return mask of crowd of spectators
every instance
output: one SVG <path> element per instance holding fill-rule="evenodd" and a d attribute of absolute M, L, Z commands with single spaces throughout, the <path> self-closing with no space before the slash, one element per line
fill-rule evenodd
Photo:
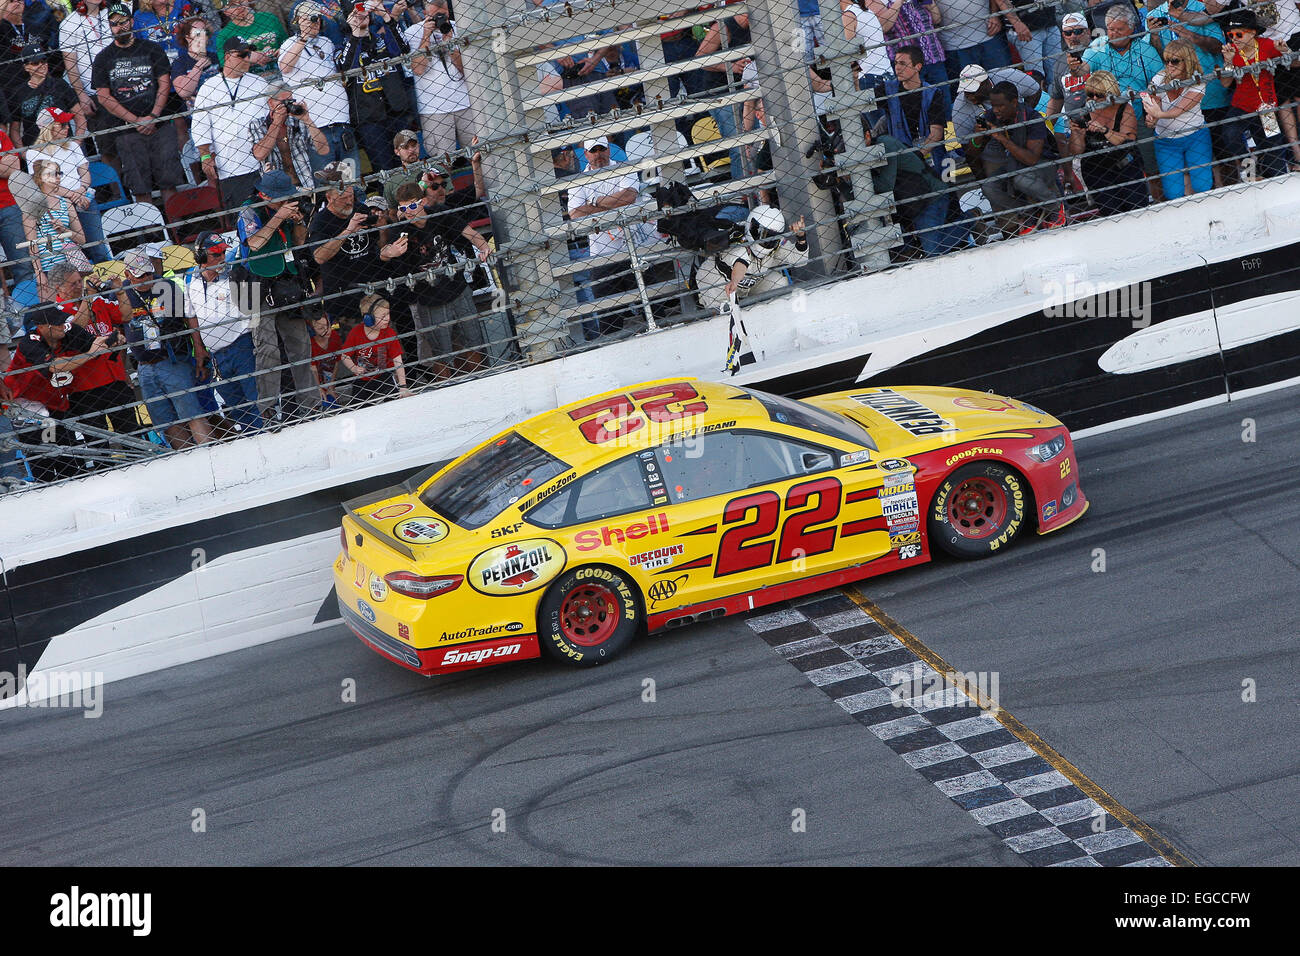
<path fill-rule="evenodd" d="M 5 256 L 0 361 L 1 437 L 16 435 L 21 447 L 68 446 L 71 454 L 28 454 L 23 465 L 37 481 L 76 473 L 123 435 L 178 449 L 482 372 L 510 356 L 511 344 L 485 316 L 494 281 L 488 193 L 477 143 L 509 133 L 473 111 L 451 0 L 245 2 L 241 0 L 110 0 L 0 0 L 0 242 Z M 790 26 L 802 43 L 811 104 L 823 114 L 846 75 L 876 103 L 860 115 L 863 142 L 884 152 L 871 171 L 835 171 L 827 181 L 846 198 L 853 182 L 892 196 L 904 243 L 890 253 L 895 260 L 924 257 L 1288 171 L 1300 161 L 1300 57 L 1298 1 L 1174 0 L 1140 7 L 1127 0 L 840 0 L 839 18 L 813 0 L 791 0 Z M 735 185 L 739 204 L 779 205 L 778 189 L 759 179 L 773 168 L 749 18 L 722 0 L 701 22 L 634 42 L 583 36 L 542 48 L 532 95 L 549 96 L 544 118 L 560 130 L 618 110 L 625 117 L 653 107 L 637 74 L 648 48 L 674 69 L 667 89 L 701 102 L 674 115 L 675 143 L 654 143 L 650 126 L 626 122 L 550 150 L 556 179 L 609 171 L 563 190 L 554 212 L 568 222 L 572 296 L 589 309 L 574 338 L 593 342 L 645 323 L 645 288 L 677 276 L 672 262 L 645 264 L 640 251 L 660 244 L 644 162 L 665 152 L 727 140 L 694 163 L 694 176 Z M 103 163 L 135 202 L 155 205 L 186 254 L 179 260 L 156 240 L 113 250 L 93 172 Z M 213 221 L 190 231 L 168 213 L 180 193 L 205 188 L 213 195 Z M 848 73 L 827 63 L 828 37 L 839 32 L 854 46 Z M 792 135 L 834 143 L 847 111 Z M 0 452 L 0 477 L 15 477 L 16 458 Z M 550 6 L 553 0 L 520 0 L 526 8 Z M 704 10 L 664 10 L 666 19 Z"/>

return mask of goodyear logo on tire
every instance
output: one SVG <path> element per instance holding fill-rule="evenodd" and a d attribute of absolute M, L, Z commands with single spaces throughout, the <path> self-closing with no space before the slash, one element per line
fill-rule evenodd
<path fill-rule="evenodd" d="M 486 595 L 505 596 L 527 593 L 543 587 L 560 574 L 567 561 L 566 551 L 556 542 L 549 539 L 530 539 L 497 546 L 483 552 L 475 558 L 468 569 L 467 578 L 475 590 Z"/>

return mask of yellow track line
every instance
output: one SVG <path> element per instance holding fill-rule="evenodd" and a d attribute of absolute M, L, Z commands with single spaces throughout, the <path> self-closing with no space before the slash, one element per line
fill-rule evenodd
<path fill-rule="evenodd" d="M 986 698 L 953 667 L 852 585 L 842 589 L 847 596 L 882 627 L 950 683 L 962 690 L 977 706 L 997 719 L 1006 729 L 1036 752 L 1055 769 L 1122 824 L 1138 835 L 1173 866 L 1190 867 L 1197 865 L 1153 828 L 1138 818 L 1016 718 L 991 699 Z"/>

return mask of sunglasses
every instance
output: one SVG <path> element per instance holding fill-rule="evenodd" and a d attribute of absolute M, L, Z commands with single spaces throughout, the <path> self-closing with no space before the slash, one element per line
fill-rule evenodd
<path fill-rule="evenodd" d="M 1236 39 L 1243 39 L 1253 35 L 1252 31 L 1242 30 L 1228 30 L 1226 33 L 1228 37 Z"/>
<path fill-rule="evenodd" d="M 410 203 L 399 205 L 399 211 L 407 212 L 410 211 L 414 211 L 418 209 L 423 205 L 422 200 L 417 200 Z"/>
<path fill-rule="evenodd" d="M 299 18 L 307 23 L 319 25 L 321 21 L 321 17 L 318 15 L 307 15 Z"/>
<path fill-rule="evenodd" d="M 431 180 L 427 181 L 428 188 L 433 189 L 444 189 L 446 185 L 445 180 L 441 179 Z"/>
<path fill-rule="evenodd" d="M 1180 65 L 1184 62 L 1181 58 L 1173 57 L 1171 58 L 1166 58 L 1163 62 L 1167 65 Z"/>
<path fill-rule="evenodd" d="M 1062 30 L 1064 35 L 1081 35 L 1090 32 L 1085 28 L 1071 28 Z"/>

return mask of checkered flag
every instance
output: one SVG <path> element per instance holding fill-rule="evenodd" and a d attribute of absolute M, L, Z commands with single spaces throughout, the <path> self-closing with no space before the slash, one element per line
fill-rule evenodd
<path fill-rule="evenodd" d="M 733 292 L 729 299 L 729 309 L 730 313 L 727 355 L 724 370 L 734 376 L 744 365 L 755 364 L 756 360 L 749 342 L 747 331 Z"/>

